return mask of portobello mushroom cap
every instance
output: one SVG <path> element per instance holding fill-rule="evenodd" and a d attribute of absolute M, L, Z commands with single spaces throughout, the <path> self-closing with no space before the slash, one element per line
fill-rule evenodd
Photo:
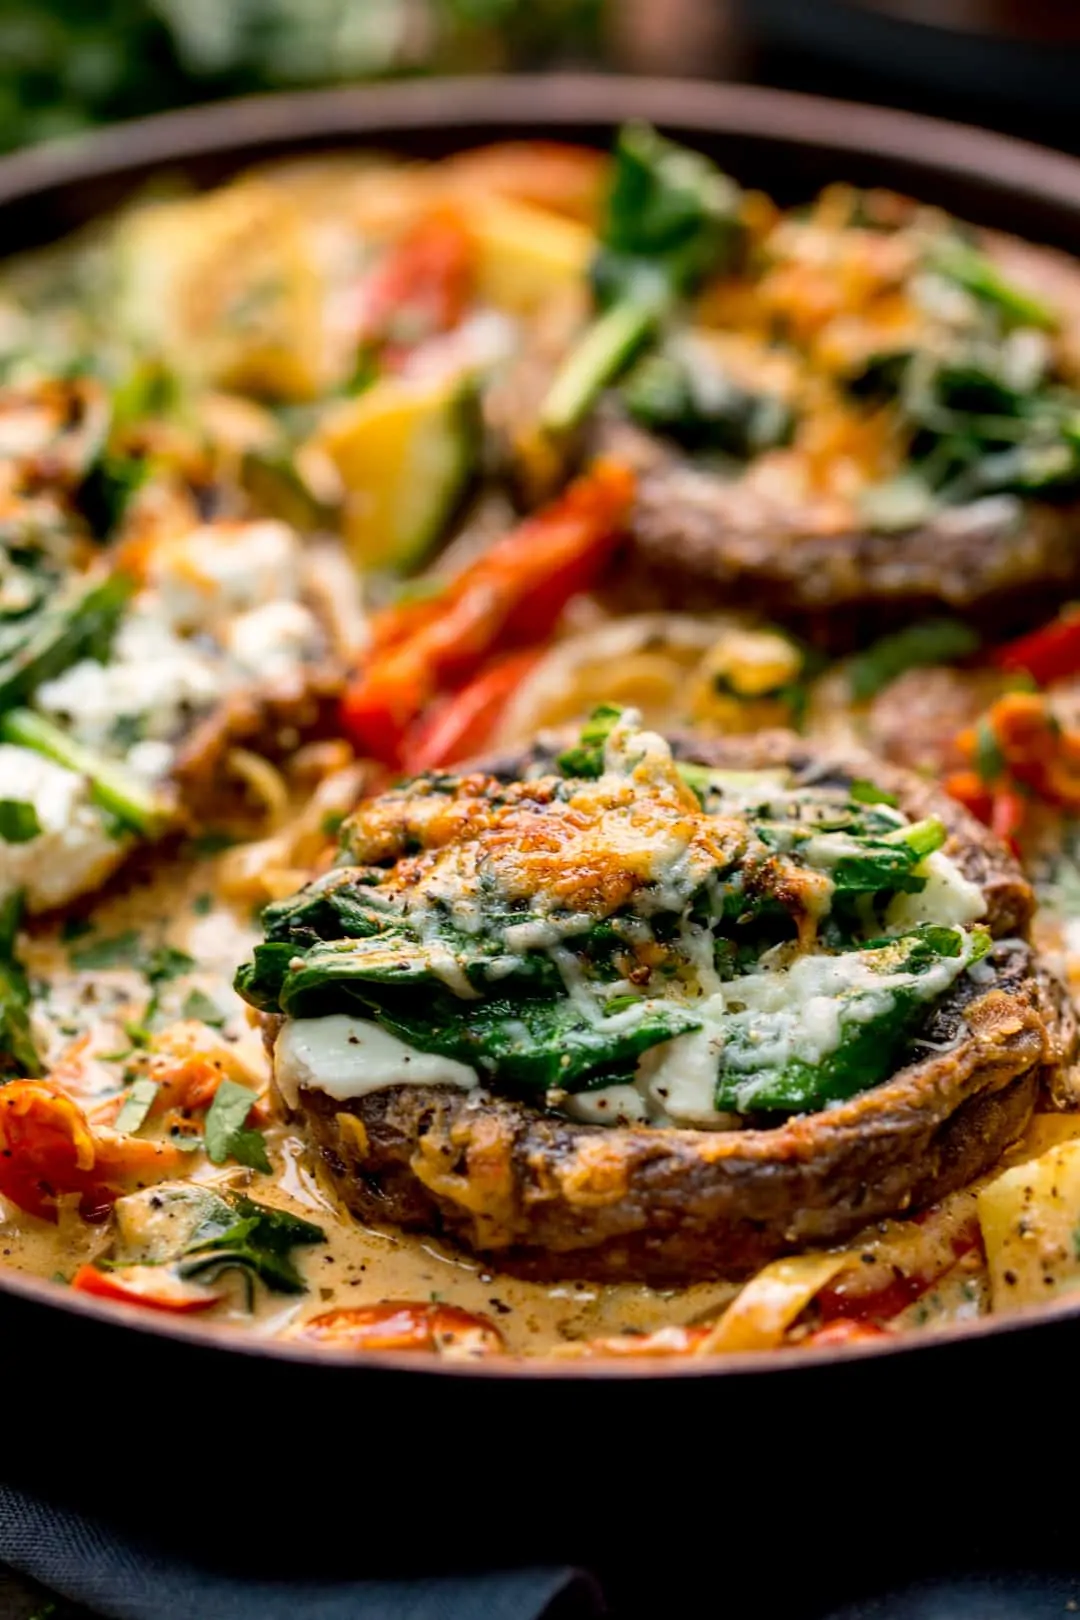
<path fill-rule="evenodd" d="M 842 651 L 913 617 L 945 612 L 963 614 L 984 629 L 1003 634 L 1057 611 L 1064 596 L 1080 587 L 1080 504 L 1024 501 L 1018 522 L 1015 497 L 994 496 L 946 509 L 918 527 L 889 533 L 858 528 L 822 533 L 796 505 L 763 494 L 741 478 L 729 479 L 693 464 L 684 454 L 626 421 L 604 413 L 592 433 L 594 449 L 629 464 L 638 474 L 637 496 L 629 527 L 632 569 L 619 588 L 630 599 L 696 609 L 731 604 L 734 591 L 742 608 L 784 622 L 824 647 Z"/>
<path fill-rule="evenodd" d="M 1004 634 L 1059 611 L 1062 595 L 1080 588 L 1080 501 L 1023 499 L 1019 522 L 1013 498 L 996 496 L 944 509 L 931 520 L 898 532 L 876 532 L 856 526 L 841 532 L 816 532 L 806 510 L 694 465 L 681 451 L 615 415 L 601 410 L 593 427 L 590 449 L 626 460 L 639 474 L 638 498 L 629 529 L 638 577 L 626 581 L 632 599 L 677 606 L 729 605 L 733 586 L 743 608 L 783 620 L 824 646 L 843 650 L 915 615 L 946 611 L 966 615 L 988 631 Z M 974 233 L 979 246 L 1007 278 L 1048 303 L 1058 312 L 1057 348 L 1063 373 L 1074 386 L 1080 381 L 1080 264 L 1069 254 L 985 228 Z"/>
<path fill-rule="evenodd" d="M 950 831 L 946 851 L 986 895 L 988 926 L 996 942 L 976 974 L 965 974 L 928 1014 L 914 1059 L 887 1081 L 818 1113 L 794 1115 L 770 1128 L 710 1131 L 659 1127 L 582 1125 L 511 1099 L 442 1086 L 396 1085 L 342 1103 L 315 1089 L 300 1088 L 296 1111 L 346 1206 L 362 1220 L 437 1233 L 511 1271 L 542 1278 L 571 1277 L 668 1285 L 740 1275 L 785 1252 L 840 1242 L 871 1221 L 929 1204 L 988 1170 L 1024 1129 L 1042 1086 L 1071 1058 L 1076 1034 L 1063 994 L 1026 942 L 1034 895 L 1016 863 L 999 842 L 932 784 L 856 750 L 824 752 L 788 732 L 711 741 L 674 739 L 676 757 L 715 767 L 744 770 L 788 766 L 798 786 L 843 785 L 866 777 L 893 794 L 910 818 L 939 815 Z M 547 738 L 525 754 L 480 764 L 510 781 L 550 767 L 560 739 Z"/>

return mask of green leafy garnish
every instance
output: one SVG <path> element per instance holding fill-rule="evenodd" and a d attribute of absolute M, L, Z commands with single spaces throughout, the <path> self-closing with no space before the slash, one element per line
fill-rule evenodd
<path fill-rule="evenodd" d="M 882 1082 L 893 1073 L 905 1047 L 925 1013 L 928 999 L 919 979 L 934 969 L 947 985 L 989 949 L 991 939 L 984 929 L 973 930 L 967 942 L 960 929 L 930 926 L 890 940 L 873 942 L 856 955 L 875 974 L 900 976 L 888 989 L 856 988 L 840 996 L 839 1042 L 815 1064 L 793 1056 L 778 1066 L 769 1054 L 769 1040 L 777 1037 L 766 1019 L 752 1013 L 737 1014 L 731 1021 L 716 1093 L 716 1108 L 748 1112 L 806 1112 L 845 1099 Z"/>
<path fill-rule="evenodd" d="M 158 1084 L 151 1080 L 145 1078 L 134 1081 L 128 1090 L 123 1104 L 116 1118 L 115 1129 L 120 1132 L 134 1134 L 140 1129 L 149 1114 L 159 1090 Z"/>
<path fill-rule="evenodd" d="M 42 827 L 35 807 L 32 802 L 3 798 L 0 802 L 0 841 L 16 844 L 28 842 L 41 835 Z"/>
<path fill-rule="evenodd" d="M 222 1027 L 226 1021 L 226 1015 L 215 1001 L 203 991 L 197 987 L 188 992 L 182 1007 L 182 1017 L 199 1021 L 216 1028 Z"/>
<path fill-rule="evenodd" d="M 604 704 L 594 709 L 589 719 L 582 727 L 579 744 L 561 753 L 557 761 L 560 770 L 568 777 L 597 778 L 603 773 L 604 744 L 623 716 L 622 707 Z"/>
<path fill-rule="evenodd" d="M 852 781 L 849 788 L 849 796 L 856 803 L 871 805 L 881 804 L 895 808 L 899 802 L 896 794 L 881 788 L 868 779 L 857 778 Z"/>
<path fill-rule="evenodd" d="M 172 816 L 171 808 L 163 799 L 119 762 L 109 759 L 70 736 L 54 723 L 35 711 L 23 708 L 11 708 L 0 715 L 0 735 L 5 741 L 30 749 L 86 778 L 92 799 L 115 819 L 120 828 L 147 837 L 158 837 L 166 828 Z"/>
<path fill-rule="evenodd" d="M 196 967 L 195 959 L 188 953 L 168 945 L 158 945 L 152 949 L 142 965 L 146 978 L 153 984 L 165 982 L 187 973 Z"/>
<path fill-rule="evenodd" d="M 922 621 L 882 638 L 851 660 L 847 671 L 853 699 L 866 702 L 908 669 L 954 662 L 971 656 L 981 645 L 977 633 L 968 625 L 958 620 L 939 618 Z"/>
<path fill-rule="evenodd" d="M 561 366 L 541 409 L 541 424 L 549 433 L 564 434 L 582 420 L 603 387 L 613 380 L 655 332 L 662 318 L 710 273 L 723 271 L 734 263 L 742 243 L 739 188 L 704 156 L 666 140 L 647 124 L 631 124 L 622 129 L 614 155 L 613 178 L 592 275 L 598 316 Z"/>
<path fill-rule="evenodd" d="M 949 236 L 936 245 L 931 262 L 936 270 L 979 298 L 992 305 L 1012 323 L 1049 331 L 1056 330 L 1060 324 L 1059 314 L 1041 298 L 1012 282 L 988 255 L 956 236 Z"/>
<path fill-rule="evenodd" d="M 69 959 L 72 966 L 81 971 L 136 965 L 140 959 L 142 948 L 141 936 L 136 930 L 130 929 L 116 935 L 97 939 L 70 952 Z"/>
<path fill-rule="evenodd" d="M 256 1099 L 255 1094 L 247 1087 L 226 1079 L 220 1083 L 206 1116 L 204 1135 L 206 1153 L 212 1163 L 219 1165 L 231 1160 L 267 1174 L 271 1168 L 262 1132 L 245 1124 Z"/>
<path fill-rule="evenodd" d="M 20 625 L 21 643 L 0 660 L 0 713 L 26 702 L 42 683 L 54 679 L 83 657 L 105 654 L 134 589 L 134 582 L 119 573 L 94 586 L 80 587 L 69 600 L 47 607 Z"/>
<path fill-rule="evenodd" d="M 749 391 L 728 377 L 711 371 L 704 375 L 690 359 L 670 352 L 648 355 L 635 366 L 621 387 L 621 396 L 630 416 L 643 427 L 672 439 L 689 453 L 715 452 L 745 460 L 789 441 L 794 423 L 793 413 L 784 401 L 772 393 Z"/>
<path fill-rule="evenodd" d="M 253 1300 L 253 1285 L 257 1279 L 273 1292 L 292 1294 L 304 1292 L 305 1283 L 292 1258 L 293 1248 L 326 1242 L 323 1229 L 290 1213 L 261 1204 L 237 1194 L 228 1194 L 216 1201 L 220 1206 L 207 1215 L 193 1233 L 177 1266 L 182 1277 L 211 1285 L 229 1271 L 240 1271 L 247 1280 L 249 1307 Z"/>
<path fill-rule="evenodd" d="M 23 893 L 17 890 L 0 901 L 0 1079 L 41 1077 L 45 1071 L 32 1035 L 30 1021 L 31 993 L 27 975 L 17 956 L 17 935 L 23 913 Z"/>

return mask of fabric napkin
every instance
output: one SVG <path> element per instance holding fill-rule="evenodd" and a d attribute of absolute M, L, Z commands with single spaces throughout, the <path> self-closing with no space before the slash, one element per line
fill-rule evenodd
<path fill-rule="evenodd" d="M 97 1519 L 49 1503 L 29 1490 L 0 1485 L 0 1561 L 50 1590 L 109 1620 L 320 1620 L 594 1620 L 608 1612 L 591 1577 L 569 1568 L 536 1568 L 389 1580 L 269 1581 L 196 1566 L 163 1549 L 152 1547 Z"/>

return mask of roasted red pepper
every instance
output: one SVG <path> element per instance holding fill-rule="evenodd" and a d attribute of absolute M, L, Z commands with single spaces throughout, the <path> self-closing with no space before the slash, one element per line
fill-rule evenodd
<path fill-rule="evenodd" d="M 330 1348 L 357 1351 L 411 1351 L 453 1353 L 476 1356 L 503 1352 L 504 1346 L 500 1333 L 488 1319 L 453 1306 L 436 1303 L 391 1301 L 373 1305 L 332 1310 L 310 1320 L 299 1331 L 299 1337 Z"/>
<path fill-rule="evenodd" d="M 395 245 L 389 249 L 364 282 L 358 335 L 362 347 L 388 347 L 391 353 L 416 346 L 425 339 L 453 329 L 461 321 L 472 292 L 475 254 L 472 240 L 460 215 L 447 206 L 423 218 Z"/>
<path fill-rule="evenodd" d="M 401 750 L 401 766 L 410 775 L 446 767 L 471 757 L 485 746 L 514 692 L 542 656 L 538 649 L 496 659 L 471 681 L 434 704 L 429 714 L 421 719 L 406 737 Z"/>
<path fill-rule="evenodd" d="M 210 1309 L 220 1301 L 222 1295 L 183 1280 L 167 1267 L 140 1265 L 104 1270 L 86 1263 L 77 1270 L 70 1284 L 73 1290 L 98 1297 L 160 1311 L 183 1314 L 196 1313 Z"/>
<path fill-rule="evenodd" d="M 996 653 L 994 659 L 999 668 L 1009 672 L 1026 673 L 1043 686 L 1080 672 L 1080 609 L 1074 607 L 1067 610 L 1055 620 L 1035 631 L 1003 646 Z"/>
<path fill-rule="evenodd" d="M 391 766 L 400 766 L 407 734 L 437 695 L 470 680 L 494 654 L 545 640 L 570 598 L 593 583 L 611 554 L 627 518 L 634 487 L 632 474 L 618 462 L 601 461 L 573 483 L 560 498 L 520 524 L 436 596 L 381 616 L 374 627 L 374 650 L 347 689 L 342 704 L 342 725 L 361 750 Z"/>

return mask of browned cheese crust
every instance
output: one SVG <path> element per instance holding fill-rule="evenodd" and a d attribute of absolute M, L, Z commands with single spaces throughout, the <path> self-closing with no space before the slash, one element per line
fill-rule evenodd
<path fill-rule="evenodd" d="M 987 959 L 994 973 L 963 978 L 934 1010 L 923 1033 L 926 1056 L 871 1090 L 817 1114 L 794 1116 L 773 1128 L 710 1132 L 650 1127 L 601 1127 L 574 1123 L 510 1100 L 416 1085 L 387 1088 L 343 1105 L 314 1090 L 302 1090 L 298 1112 L 345 1204 L 361 1219 L 439 1233 L 507 1268 L 540 1277 L 574 1277 L 671 1285 L 749 1271 L 772 1257 L 808 1246 L 838 1243 L 870 1221 L 928 1204 L 987 1171 L 1026 1126 L 1040 1088 L 1071 1055 L 1075 1030 L 1061 1014 L 1064 999 L 1024 941 L 1033 905 L 1031 889 L 1009 854 L 959 806 L 915 775 L 857 752 L 825 753 L 784 732 L 675 746 L 682 757 L 737 770 L 789 765 L 802 785 L 868 777 L 895 794 L 908 816 L 940 815 L 951 831 L 946 850 L 987 895 L 989 927 L 999 943 Z M 525 762 L 520 757 L 494 766 L 516 776 Z"/>

